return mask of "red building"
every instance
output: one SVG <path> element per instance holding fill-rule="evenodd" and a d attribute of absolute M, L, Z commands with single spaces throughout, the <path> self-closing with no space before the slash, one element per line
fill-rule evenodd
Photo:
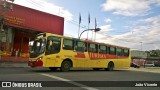
<path fill-rule="evenodd" d="M 63 35 L 64 25 L 64 18 L 57 16 L 53 15 L 43 12 L 29 8 L 22 6 L 14 4 L 13 5 L 13 11 L 9 10 L 6 11 L 4 17 L 0 16 L 5 19 L 3 28 L 4 30 L 0 32 L 2 36 L 1 37 L 1 44 L 2 56 L 14 56 L 16 55 L 12 55 L 16 52 L 20 52 L 20 55 L 18 56 L 26 57 L 28 56 L 29 48 L 29 40 L 33 39 L 36 34 L 42 32 L 47 32 L 56 34 Z M 1 8 L 0 13 L 1 16 L 2 14 L 3 12 Z"/>

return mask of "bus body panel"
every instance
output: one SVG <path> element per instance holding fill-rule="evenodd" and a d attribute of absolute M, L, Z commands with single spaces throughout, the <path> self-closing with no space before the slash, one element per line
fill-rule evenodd
<path fill-rule="evenodd" d="M 113 54 L 105 53 L 107 54 L 100 53 L 99 49 L 97 53 L 87 51 L 81 52 L 76 51 L 75 49 L 73 50 L 65 50 L 64 47 L 63 42 L 64 44 L 64 39 L 66 38 L 68 39 L 68 37 L 60 36 L 61 35 L 49 34 L 48 32 L 44 38 L 46 39 L 46 42 L 44 42 L 44 45 L 42 44 L 46 49 L 47 45 L 47 38 L 50 36 L 62 38 L 60 40 L 60 48 L 59 52 L 52 54 L 46 54 L 46 51 L 38 56 L 34 58 L 32 58 L 30 57 L 29 61 L 30 63 L 33 62 L 35 63 L 37 60 L 38 59 L 42 57 L 42 60 L 41 60 L 43 63 L 42 67 L 61 67 L 62 62 L 65 60 L 69 60 L 71 61 L 73 65 L 72 66 L 73 68 L 77 67 L 78 68 L 107 68 L 109 62 L 113 62 L 114 64 L 114 68 L 125 68 L 130 67 L 131 58 L 130 53 L 130 52 L 129 48 L 127 48 L 116 46 L 105 44 L 103 44 L 97 43 L 98 49 L 100 46 L 101 45 L 106 45 L 108 48 L 108 46 L 118 48 L 120 48 L 124 50 L 128 50 L 128 55 L 121 55 Z M 68 46 L 71 43 L 67 43 Z M 88 44 L 88 42 L 87 42 L 83 41 L 84 42 Z M 74 48 L 76 47 L 73 44 Z M 70 39 L 72 40 L 72 38 L 69 38 Z M 89 43 L 91 43 L 93 42 L 89 42 Z M 125 53 L 125 51 L 122 52 Z M 29 66 L 31 66 L 30 64 Z"/>

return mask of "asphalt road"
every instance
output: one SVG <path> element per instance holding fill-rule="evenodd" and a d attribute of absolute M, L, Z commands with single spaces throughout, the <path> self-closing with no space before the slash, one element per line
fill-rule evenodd
<path fill-rule="evenodd" d="M 3 68 L 0 68 L 0 81 L 22 82 L 23 83 L 22 81 L 32 82 L 33 81 L 39 83 L 39 81 L 42 82 L 42 86 L 44 87 L 35 88 L 19 88 L 15 87 L 11 89 L 16 90 L 22 89 L 25 90 L 31 89 L 36 90 L 44 90 L 42 89 L 49 90 L 76 90 L 74 89 L 79 90 L 113 90 L 136 90 L 158 90 L 160 89 L 159 87 L 130 87 L 126 85 L 134 84 L 132 85 L 135 86 L 136 83 L 142 83 L 142 84 L 150 82 L 148 81 L 153 81 L 150 83 L 160 83 L 160 74 L 158 73 L 139 72 L 135 71 L 128 70 L 124 70 L 106 71 L 94 71 L 90 69 L 81 69 L 71 70 L 70 72 L 66 72 L 54 71 L 55 72 L 48 70 L 50 69 L 42 68 L 33 68 L 35 69 L 29 68 L 16 68 L 7 67 Z M 5 89 L 9 90 L 12 88 L 0 88 L 0 90 L 5 90 Z M 117 84 L 114 86 L 113 84 L 109 87 L 106 86 L 110 84 L 112 83 Z M 46 87 L 45 87 L 43 86 L 48 84 L 50 86 Z M 51 86 L 54 84 L 54 85 L 52 88 Z M 121 83 L 123 87 L 121 87 Z M 110 80 L 111 82 L 111 83 L 109 82 Z M 54 86 L 58 85 L 57 86 L 57 87 Z M 44 82 L 45 81 L 46 81 L 48 82 Z M 123 82 L 118 82 L 121 81 Z M 102 84 L 102 88 L 101 86 Z"/>

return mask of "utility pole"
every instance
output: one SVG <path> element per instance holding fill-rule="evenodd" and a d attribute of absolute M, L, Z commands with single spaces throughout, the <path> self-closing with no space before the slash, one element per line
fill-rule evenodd
<path fill-rule="evenodd" d="M 0 53 L 2 49 L 2 42 L 3 32 L 8 32 L 3 29 L 5 21 L 5 14 L 7 10 L 12 10 L 13 8 L 13 4 L 14 0 L 1 0 L 0 2 L 1 6 L 0 4 L 1 8 L 1 12 L 0 19 Z M 6 35 L 6 40 L 7 41 L 8 41 L 7 38 L 8 39 Z M 7 43 L 8 42 L 6 42 L 6 43 Z M 8 46 L 8 45 L 7 44 L 7 46 Z"/>

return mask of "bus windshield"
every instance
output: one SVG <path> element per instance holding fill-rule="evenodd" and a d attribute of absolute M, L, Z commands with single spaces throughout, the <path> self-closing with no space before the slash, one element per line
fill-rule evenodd
<path fill-rule="evenodd" d="M 46 40 L 45 38 L 37 38 L 39 39 L 35 39 L 33 43 L 33 46 L 31 47 L 30 56 L 32 58 L 36 57 L 43 53 L 44 53 L 45 50 Z"/>

